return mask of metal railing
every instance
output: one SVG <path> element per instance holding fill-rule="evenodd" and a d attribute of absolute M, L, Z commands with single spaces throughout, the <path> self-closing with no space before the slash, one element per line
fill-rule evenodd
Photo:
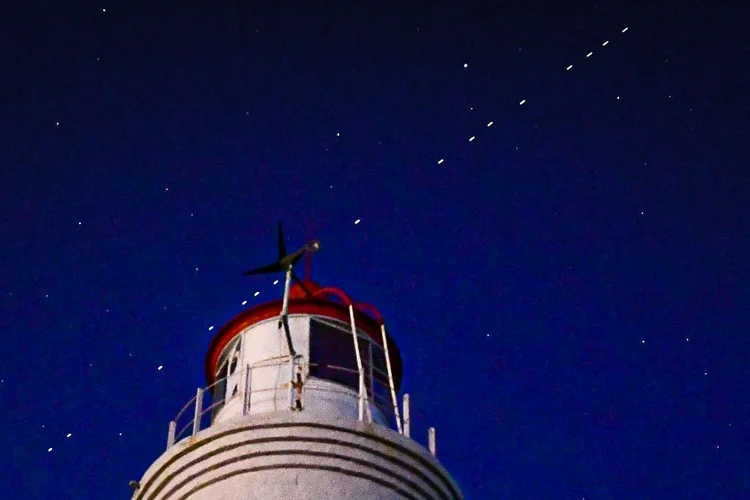
<path fill-rule="evenodd" d="M 361 403 L 363 398 L 354 388 L 312 387 L 306 383 L 309 379 L 329 381 L 309 374 L 301 385 L 301 391 L 296 388 L 293 379 L 272 387 L 252 389 L 252 373 L 254 369 L 277 366 L 281 368 L 290 362 L 288 357 L 266 360 L 246 367 L 205 387 L 197 389 L 195 396 L 188 401 L 169 424 L 167 443 L 167 450 L 183 439 L 196 436 L 198 432 L 212 425 L 222 407 L 241 398 L 243 415 L 247 415 L 251 408 L 252 395 L 289 390 L 289 412 L 295 409 L 295 394 L 299 397 L 303 405 L 300 409 L 304 412 L 304 402 L 308 400 L 308 393 L 325 393 L 359 397 Z M 411 438 L 411 415 L 412 411 L 409 393 L 403 396 L 403 411 L 399 411 L 398 404 L 393 405 L 390 397 L 378 394 L 373 389 L 376 382 L 386 385 L 375 376 L 367 387 L 368 419 L 372 423 L 372 416 L 369 411 L 369 405 L 373 405 L 392 426 L 394 422 L 399 433 Z M 213 400 L 213 393 L 217 386 L 228 381 L 229 377 L 244 381 L 244 385 L 238 383 L 237 393 L 216 401 Z M 309 368 L 321 368 L 338 371 L 357 377 L 361 371 L 340 366 L 311 364 L 305 364 Z M 435 455 L 435 429 L 431 426 L 428 430 L 428 447 L 431 453 Z M 276 401 L 277 397 L 262 402 Z M 301 365 L 292 364 L 292 370 Z M 361 421 L 363 414 L 360 409 L 359 416 Z M 209 404 L 205 406 L 206 399 L 209 399 Z"/>

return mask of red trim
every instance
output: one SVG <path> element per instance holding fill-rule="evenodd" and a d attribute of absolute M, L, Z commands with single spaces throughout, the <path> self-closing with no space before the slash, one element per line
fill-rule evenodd
<path fill-rule="evenodd" d="M 347 306 L 353 302 L 345 292 L 340 289 L 336 287 L 322 287 L 315 291 L 312 295 L 316 298 L 325 300 L 327 296 L 332 295 L 338 298 Z"/>
<path fill-rule="evenodd" d="M 363 312 L 368 313 L 375 320 L 379 323 L 383 324 L 382 316 L 377 308 L 371 304 L 367 303 L 356 303 L 355 308 Z"/>
<path fill-rule="evenodd" d="M 205 374 L 209 386 L 215 382 L 215 371 L 220 354 L 233 338 L 247 327 L 265 320 L 278 317 L 283 301 L 277 300 L 260 304 L 237 315 L 218 331 L 208 347 L 205 363 Z M 340 320 L 348 324 L 350 320 L 348 307 L 328 300 L 308 299 L 289 300 L 288 314 L 305 314 L 318 315 Z M 369 315 L 355 307 L 354 312 L 356 324 L 363 331 L 375 342 L 382 347 L 382 336 L 379 322 Z M 390 334 L 386 333 L 393 372 L 395 386 L 397 390 L 400 386 L 403 368 L 399 349 Z M 336 290 L 348 298 L 343 292 L 332 287 L 326 287 L 324 290 L 337 295 Z"/>

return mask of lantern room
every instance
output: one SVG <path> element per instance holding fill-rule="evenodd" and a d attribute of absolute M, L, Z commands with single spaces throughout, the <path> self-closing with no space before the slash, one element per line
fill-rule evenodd
<path fill-rule="evenodd" d="M 285 326 L 280 319 L 281 299 L 259 304 L 237 315 L 218 331 L 208 349 L 205 365 L 205 372 L 211 397 L 211 425 L 243 415 L 296 411 L 323 416 L 329 419 L 362 419 L 363 411 L 369 421 L 394 428 L 398 412 L 394 397 L 400 386 L 402 375 L 402 363 L 398 347 L 383 326 L 379 312 L 372 305 L 354 302 L 341 290 L 334 287 L 323 287 L 307 278 L 290 287 Z"/>

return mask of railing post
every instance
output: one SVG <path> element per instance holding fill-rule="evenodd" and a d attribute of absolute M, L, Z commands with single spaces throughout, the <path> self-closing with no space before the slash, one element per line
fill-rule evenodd
<path fill-rule="evenodd" d="M 434 457 L 436 454 L 436 439 L 435 428 L 431 426 L 428 430 L 428 446 L 429 450 L 432 454 Z"/>
<path fill-rule="evenodd" d="M 389 388 L 398 432 L 403 435 L 402 425 L 399 413 L 398 403 L 395 389 L 389 352 L 386 332 L 385 329 L 384 324 L 381 324 L 381 329 L 382 339 L 386 361 L 389 383 Z"/>
<path fill-rule="evenodd" d="M 173 446 L 175 442 L 176 426 L 176 422 L 174 421 L 170 421 L 169 425 L 168 434 L 167 446 L 167 450 Z"/>
<path fill-rule="evenodd" d="M 353 305 L 349 303 L 349 311 L 351 328 L 353 337 L 353 341 L 358 369 L 359 377 L 359 394 L 358 417 L 358 421 L 362 421 L 366 410 L 368 418 L 368 423 L 372 423 L 372 417 L 365 382 L 364 371 L 360 353 L 354 313 Z"/>
<path fill-rule="evenodd" d="M 245 378 L 245 386 L 243 406 L 243 416 L 246 416 L 248 413 L 250 408 L 251 388 L 251 368 L 250 364 L 247 364 Z"/>
<path fill-rule="evenodd" d="M 405 437 L 410 437 L 410 397 L 408 393 L 403 395 L 403 427 Z"/>
<path fill-rule="evenodd" d="M 202 412 L 203 395 L 203 391 L 202 387 L 197 389 L 196 398 L 195 409 L 193 425 L 193 431 L 192 435 L 195 436 L 199 432 L 200 428 L 200 424 Z"/>

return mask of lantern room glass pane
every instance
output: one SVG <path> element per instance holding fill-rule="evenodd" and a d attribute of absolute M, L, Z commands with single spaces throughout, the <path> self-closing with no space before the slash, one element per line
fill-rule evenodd
<path fill-rule="evenodd" d="M 359 391 L 359 382 L 358 369 L 351 331 L 320 321 L 312 319 L 310 323 L 310 375 L 342 384 Z M 370 383 L 369 369 L 370 349 L 370 341 L 358 336 L 359 349 L 366 377 L 365 383 L 368 387 Z"/>
<path fill-rule="evenodd" d="M 373 374 L 374 378 L 383 382 L 388 383 L 387 367 L 386 362 L 385 353 L 379 345 L 372 344 L 371 348 L 372 350 Z"/>

